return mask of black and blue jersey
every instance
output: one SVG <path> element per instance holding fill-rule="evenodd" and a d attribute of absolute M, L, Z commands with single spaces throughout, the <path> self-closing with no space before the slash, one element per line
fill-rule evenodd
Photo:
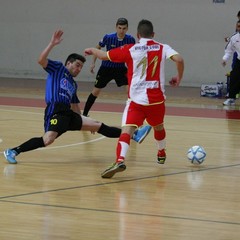
<path fill-rule="evenodd" d="M 58 103 L 62 103 L 66 105 L 70 106 L 71 103 L 78 103 L 80 102 L 76 94 L 77 92 L 77 84 L 68 70 L 61 62 L 48 59 L 48 64 L 46 68 L 45 69 L 48 73 L 46 84 L 46 89 L 45 100 L 47 104 Z"/>
<path fill-rule="evenodd" d="M 59 113 L 68 112 L 71 108 L 71 103 L 78 103 L 80 102 L 77 96 L 77 84 L 68 70 L 61 62 L 48 59 L 48 64 L 45 70 L 48 74 L 46 82 L 46 88 L 45 99 L 47 106 L 45 110 L 44 123 L 45 132 L 49 130 L 51 119 L 53 115 Z M 54 130 L 59 133 L 66 130 L 62 125 L 58 130 Z"/>
<path fill-rule="evenodd" d="M 123 39 L 119 39 L 117 36 L 117 35 L 116 31 L 115 33 L 106 34 L 103 38 L 99 43 L 99 46 L 102 48 L 106 47 L 106 51 L 108 51 L 111 49 L 115 48 L 120 47 L 126 44 L 133 44 L 135 43 L 135 39 L 130 35 L 129 34 L 125 34 L 125 36 Z M 104 60 L 103 62 L 102 60 L 101 66 L 105 67 L 118 68 L 124 67 L 126 65 L 123 63 L 115 63 L 108 60 Z"/>

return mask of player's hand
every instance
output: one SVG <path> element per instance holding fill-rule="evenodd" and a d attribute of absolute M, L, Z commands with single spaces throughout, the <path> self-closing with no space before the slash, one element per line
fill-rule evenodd
<path fill-rule="evenodd" d="M 56 45 L 60 44 L 63 39 L 62 40 L 63 31 L 62 30 L 58 30 L 56 31 L 55 31 L 51 39 L 51 43 L 54 45 Z"/>
<path fill-rule="evenodd" d="M 228 37 L 226 37 L 224 38 L 225 42 L 229 42 L 230 38 Z"/>
<path fill-rule="evenodd" d="M 92 55 L 93 53 L 91 48 L 86 48 L 84 51 L 85 56 Z"/>
<path fill-rule="evenodd" d="M 172 78 L 169 82 L 170 85 L 174 87 L 179 86 L 180 82 L 180 81 L 179 77 L 176 76 Z"/>
<path fill-rule="evenodd" d="M 93 75 L 94 73 L 95 64 L 91 64 L 90 69 L 90 71 Z"/>

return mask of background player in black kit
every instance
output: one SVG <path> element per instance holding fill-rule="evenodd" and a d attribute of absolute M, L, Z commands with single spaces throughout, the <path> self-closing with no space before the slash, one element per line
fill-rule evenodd
<path fill-rule="evenodd" d="M 108 60 L 103 60 L 99 69 L 97 73 L 96 79 L 94 87 L 92 91 L 89 95 L 84 108 L 83 115 L 88 117 L 88 114 L 95 101 L 99 95 L 102 89 L 106 87 L 111 80 L 115 80 L 118 87 L 124 86 L 128 86 L 127 75 L 127 69 L 124 63 L 114 63 Z M 111 33 L 104 35 L 103 39 L 99 42 L 96 48 L 100 49 L 102 48 L 106 48 L 106 51 L 118 47 L 128 44 L 135 43 L 134 37 L 127 33 L 128 29 L 128 20 L 125 18 L 119 18 L 116 23 L 116 32 Z M 91 73 L 94 73 L 95 63 L 97 58 L 93 55 L 91 67 L 90 69 Z"/>

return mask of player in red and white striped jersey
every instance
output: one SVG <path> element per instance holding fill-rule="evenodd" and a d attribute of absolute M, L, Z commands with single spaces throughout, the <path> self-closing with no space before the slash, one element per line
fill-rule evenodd
<path fill-rule="evenodd" d="M 128 95 L 129 99 L 127 102 L 122 119 L 122 125 L 123 129 L 117 145 L 116 154 L 116 162 L 102 173 L 102 178 L 111 178 L 115 173 L 126 170 L 126 166 L 124 160 L 130 144 L 130 140 L 135 130 L 142 125 L 145 120 L 154 128 L 154 137 L 157 143 L 158 153 L 157 152 L 158 163 L 163 164 L 166 158 L 165 147 L 166 149 L 166 140 L 165 142 L 166 133 L 164 127 L 165 103 L 164 84 L 165 86 L 165 60 L 170 59 L 176 63 L 177 74 L 169 83 L 173 86 L 179 86 L 184 73 L 184 61 L 180 54 L 168 45 L 158 42 L 153 39 L 154 35 L 153 26 L 151 22 L 147 20 L 141 20 L 138 25 L 137 34 L 139 42 L 135 44 L 128 44 L 121 47 L 110 50 L 107 52 L 94 48 L 85 49 L 85 55 L 93 55 L 103 60 L 108 59 L 114 62 L 125 62 L 128 69 L 128 80 L 129 90 Z"/>

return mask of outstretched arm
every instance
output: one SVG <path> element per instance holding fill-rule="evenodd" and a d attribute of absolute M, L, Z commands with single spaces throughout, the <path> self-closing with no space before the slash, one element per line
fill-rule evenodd
<path fill-rule="evenodd" d="M 179 86 L 180 83 L 182 79 L 184 70 L 184 61 L 180 54 L 176 54 L 171 57 L 171 60 L 175 62 L 176 63 L 177 73 L 178 73 L 177 76 L 173 77 L 171 81 L 169 82 L 171 86 Z"/>
<path fill-rule="evenodd" d="M 109 60 L 108 53 L 99 49 L 95 48 L 86 48 L 84 51 L 85 56 L 89 55 L 93 55 L 98 58 L 102 60 Z"/>
<path fill-rule="evenodd" d="M 61 30 L 57 30 L 52 36 L 52 37 L 47 47 L 43 50 L 38 59 L 38 63 L 44 68 L 46 68 L 47 64 L 48 64 L 48 60 L 47 58 L 49 54 L 53 47 L 59 44 L 60 44 L 63 39 L 62 40 L 63 31 Z"/>

